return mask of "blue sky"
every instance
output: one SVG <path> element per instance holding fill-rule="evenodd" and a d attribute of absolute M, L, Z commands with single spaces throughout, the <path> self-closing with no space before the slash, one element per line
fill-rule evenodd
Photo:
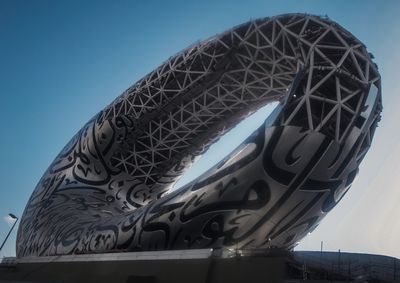
<path fill-rule="evenodd" d="M 400 62 L 400 1 L 321 1 L 266 1 L 235 1 L 231 0 L 195 1 L 73 1 L 34 1 L 0 0 L 0 117 L 1 121 L 0 154 L 0 242 L 11 227 L 3 218 L 10 212 L 20 216 L 33 189 L 47 167 L 65 144 L 83 124 L 133 83 L 177 52 L 191 44 L 251 19 L 291 12 L 301 12 L 328 16 L 349 30 L 362 41 L 375 56 L 383 81 L 384 113 L 372 147 L 351 190 L 337 207 L 333 210 L 313 233 L 303 240 L 298 249 L 318 250 L 323 239 L 325 249 L 386 254 L 400 257 L 400 204 L 400 188 L 397 181 L 400 170 L 400 148 L 399 144 L 400 116 L 400 86 L 398 77 Z M 243 125 L 236 127 L 233 133 L 216 146 L 187 173 L 181 184 L 197 175 L 219 160 L 239 143 L 262 122 L 271 107 L 268 107 Z M 15 255 L 15 229 L 0 256 Z"/>

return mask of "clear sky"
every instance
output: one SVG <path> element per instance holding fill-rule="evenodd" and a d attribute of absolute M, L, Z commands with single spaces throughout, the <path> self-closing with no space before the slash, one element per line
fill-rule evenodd
<path fill-rule="evenodd" d="M 0 242 L 4 239 L 11 226 L 3 217 L 10 212 L 20 216 L 33 189 L 46 169 L 57 154 L 73 135 L 84 123 L 132 84 L 177 52 L 191 44 L 251 19 L 291 12 L 301 12 L 328 16 L 349 30 L 362 41 L 374 55 L 382 76 L 384 112 L 371 149 L 360 168 L 360 173 L 342 202 L 322 221 L 319 227 L 300 244 L 297 249 L 316 250 L 320 249 L 320 241 L 324 241 L 324 249 L 384 254 L 400 257 L 400 187 L 398 183 L 400 172 L 400 107 L 400 1 L 346 1 L 289 1 L 275 0 L 245 1 L 221 0 L 181 1 L 165 0 L 127 1 L 37 0 L 33 1 L 0 0 L 0 118 L 1 122 L 0 151 Z M 199 161 L 182 180 L 181 184 L 196 176 L 219 160 L 262 123 L 271 107 L 267 107 L 250 120 L 239 126 Z M 15 229 L 0 256 L 15 255 Z"/>

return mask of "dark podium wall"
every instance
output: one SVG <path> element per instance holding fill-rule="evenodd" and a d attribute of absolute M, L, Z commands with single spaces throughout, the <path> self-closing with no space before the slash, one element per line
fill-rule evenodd
<path fill-rule="evenodd" d="M 0 283 L 5 282 L 13 282 L 11 280 L 46 283 L 54 283 L 58 282 L 67 283 L 111 283 L 199 283 L 207 283 L 228 282 L 232 283 L 247 282 L 282 282 L 285 271 L 285 258 L 249 258 L 234 258 L 224 259 L 218 258 L 173 260 L 147 261 L 121 261 L 52 263 L 20 264 L 14 269 L 0 270 Z"/>

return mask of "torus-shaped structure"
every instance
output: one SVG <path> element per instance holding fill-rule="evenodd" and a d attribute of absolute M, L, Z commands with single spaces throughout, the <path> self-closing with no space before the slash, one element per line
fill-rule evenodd
<path fill-rule="evenodd" d="M 64 148 L 47 170 L 34 191 L 25 209 L 18 232 L 17 253 L 18 257 L 113 252 L 230 247 L 241 248 L 271 248 L 292 249 L 300 239 L 315 228 L 323 217 L 334 207 L 350 187 L 358 171 L 359 165 L 369 148 L 381 111 L 380 74 L 365 46 L 349 32 L 328 18 L 301 14 L 288 14 L 274 17 L 253 20 L 189 47 L 173 57 L 132 86 L 85 125 Z M 273 101 L 279 104 L 265 122 L 233 152 L 198 178 L 181 188 L 169 192 L 185 170 L 223 134 L 257 109 Z"/>

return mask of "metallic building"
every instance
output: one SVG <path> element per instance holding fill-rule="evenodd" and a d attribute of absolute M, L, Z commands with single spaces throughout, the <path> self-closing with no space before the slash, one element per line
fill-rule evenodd
<path fill-rule="evenodd" d="M 319 223 L 344 195 L 351 185 L 358 171 L 358 166 L 369 148 L 381 111 L 380 75 L 365 46 L 349 32 L 327 18 L 301 14 L 288 14 L 248 22 L 189 47 L 173 57 L 131 87 L 86 124 L 63 149 L 45 173 L 30 198 L 20 224 L 17 242 L 17 257 L 86 253 L 209 248 L 207 247 L 274 248 L 290 249 Z M 233 152 L 197 179 L 181 188 L 169 193 L 174 184 L 184 172 L 212 143 L 241 120 L 262 106 L 273 101 L 279 101 L 278 106 L 262 125 Z"/>

